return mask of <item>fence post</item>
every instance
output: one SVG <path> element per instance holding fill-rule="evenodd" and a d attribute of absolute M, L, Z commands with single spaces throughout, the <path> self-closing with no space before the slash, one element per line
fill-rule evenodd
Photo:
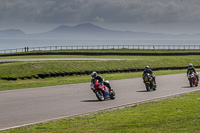
<path fill-rule="evenodd" d="M 14 49 L 5 49 L 0 51 L 3 53 L 12 53 L 33 51 L 37 50 L 41 51 L 46 51 L 50 49 L 51 50 L 57 50 L 61 48 L 61 50 L 65 49 L 66 47 L 66 51 L 68 49 L 77 49 L 77 50 L 82 48 L 83 49 L 126 49 L 135 49 L 142 50 L 147 49 L 151 50 L 150 49 L 154 50 L 159 49 L 177 50 L 175 49 L 181 50 L 192 49 L 197 50 L 195 49 L 200 49 L 200 45 L 195 45 L 195 44 L 193 45 L 99 45 L 83 46 L 56 46 L 40 47 L 29 47 Z"/>

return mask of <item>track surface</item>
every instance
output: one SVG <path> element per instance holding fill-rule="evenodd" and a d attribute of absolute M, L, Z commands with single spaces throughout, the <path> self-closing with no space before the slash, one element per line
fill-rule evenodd
<path fill-rule="evenodd" d="M 156 91 L 146 92 L 145 87 L 141 78 L 117 80 L 110 81 L 112 87 L 116 93 L 116 100 L 108 100 L 101 102 L 98 101 L 94 93 L 90 89 L 90 83 L 85 83 L 66 85 L 57 86 L 49 87 L 45 87 L 26 89 L 6 91 L 0 91 L 0 130 L 17 127 L 19 126 L 52 120 L 87 113 L 111 108 L 116 107 L 147 101 L 160 98 L 172 96 L 179 94 L 186 93 L 199 90 L 199 87 L 190 87 L 185 74 L 177 74 L 175 75 L 157 76 L 156 78 L 158 87 Z"/>

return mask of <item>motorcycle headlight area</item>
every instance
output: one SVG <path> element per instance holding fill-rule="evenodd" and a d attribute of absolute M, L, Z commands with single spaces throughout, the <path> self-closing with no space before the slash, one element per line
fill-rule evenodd
<path fill-rule="evenodd" d="M 188 78 L 193 78 L 195 76 L 193 75 L 188 75 Z"/>

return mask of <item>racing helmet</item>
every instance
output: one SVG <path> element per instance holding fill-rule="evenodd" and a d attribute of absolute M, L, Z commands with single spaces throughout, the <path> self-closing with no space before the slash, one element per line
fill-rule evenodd
<path fill-rule="evenodd" d="M 97 75 L 97 74 L 95 71 L 91 73 L 91 75 L 94 79 Z"/>
<path fill-rule="evenodd" d="M 189 65 L 189 68 L 192 68 L 193 66 L 193 64 L 191 62 Z"/>
<path fill-rule="evenodd" d="M 145 70 L 149 70 L 149 68 L 151 67 L 147 66 L 146 65 Z"/>

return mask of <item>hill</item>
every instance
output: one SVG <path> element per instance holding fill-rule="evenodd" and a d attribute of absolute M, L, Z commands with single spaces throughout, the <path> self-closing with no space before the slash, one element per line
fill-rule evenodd
<path fill-rule="evenodd" d="M 108 38 L 127 39 L 198 39 L 200 38 L 200 34 L 188 35 L 184 34 L 178 35 L 174 35 L 158 33 L 139 32 L 127 31 L 123 31 L 111 30 L 100 27 L 90 23 L 86 23 L 77 25 L 73 26 L 70 26 L 62 25 L 54 29 L 47 32 L 40 33 L 34 34 L 25 34 L 23 31 L 15 29 L 5 30 L 1 30 L 0 33 L 0 37 L 12 37 L 10 38 L 16 37 L 35 38 Z"/>

